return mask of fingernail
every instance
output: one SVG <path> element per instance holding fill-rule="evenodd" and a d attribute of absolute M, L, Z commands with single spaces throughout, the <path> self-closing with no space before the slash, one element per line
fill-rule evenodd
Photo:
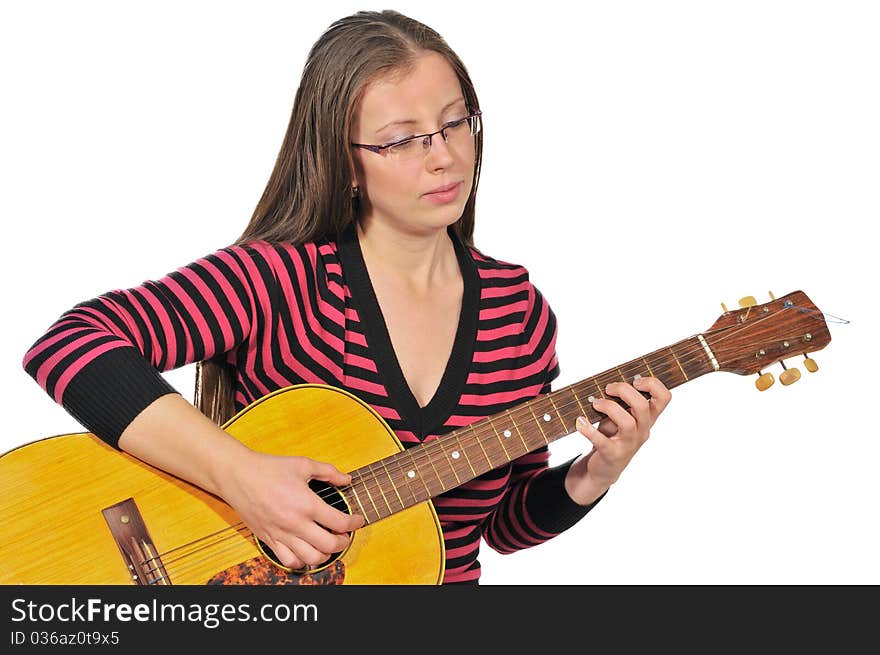
<path fill-rule="evenodd" d="M 579 429 L 586 429 L 587 425 L 588 425 L 586 419 L 583 417 L 578 417 L 576 420 L 576 427 Z"/>

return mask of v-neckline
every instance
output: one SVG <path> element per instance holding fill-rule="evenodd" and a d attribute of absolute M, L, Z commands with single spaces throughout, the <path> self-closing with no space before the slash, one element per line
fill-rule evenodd
<path fill-rule="evenodd" d="M 348 283 L 380 375 L 385 382 L 390 401 L 404 420 L 420 440 L 440 427 L 449 416 L 457 403 L 468 377 L 476 340 L 481 289 L 480 280 L 473 258 L 450 226 L 447 231 L 453 243 L 463 280 L 463 291 L 458 323 L 452 349 L 439 384 L 433 396 L 424 407 L 420 406 L 404 375 L 392 343 L 389 331 L 368 272 L 357 235 L 356 226 L 353 222 L 339 237 L 337 247 L 343 274 Z"/>

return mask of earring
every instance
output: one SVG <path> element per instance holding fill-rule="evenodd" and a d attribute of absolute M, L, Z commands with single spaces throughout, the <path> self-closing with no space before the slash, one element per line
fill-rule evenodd
<path fill-rule="evenodd" d="M 359 187 L 357 186 L 353 186 L 351 192 L 351 197 L 356 199 L 359 195 Z"/>

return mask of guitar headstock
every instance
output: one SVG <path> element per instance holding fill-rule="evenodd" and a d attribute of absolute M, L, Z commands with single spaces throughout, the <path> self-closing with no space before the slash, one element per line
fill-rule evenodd
<path fill-rule="evenodd" d="M 783 360 L 799 356 L 805 357 L 804 366 L 810 372 L 818 371 L 818 366 L 808 354 L 825 347 L 832 340 L 824 315 L 802 291 L 796 291 L 776 299 L 771 292 L 771 302 L 759 304 L 750 296 L 739 300 L 740 309 L 728 310 L 722 302 L 723 313 L 703 336 L 714 353 L 720 370 L 746 375 L 760 374 L 755 386 L 763 391 L 774 383 L 773 375 L 763 370 L 779 361 L 784 370 L 780 375 L 780 381 L 786 386 L 801 378 L 798 368 L 788 368 Z"/>

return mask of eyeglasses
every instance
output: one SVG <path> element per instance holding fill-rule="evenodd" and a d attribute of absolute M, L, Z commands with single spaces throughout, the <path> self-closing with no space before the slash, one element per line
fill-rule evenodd
<path fill-rule="evenodd" d="M 410 161 L 424 156 L 430 151 L 433 136 L 440 134 L 446 143 L 455 146 L 463 145 L 481 130 L 481 110 L 476 111 L 461 119 L 446 124 L 438 131 L 427 134 L 416 135 L 391 143 L 383 145 L 374 145 L 353 143 L 349 144 L 354 147 L 363 148 L 398 161 Z"/>

